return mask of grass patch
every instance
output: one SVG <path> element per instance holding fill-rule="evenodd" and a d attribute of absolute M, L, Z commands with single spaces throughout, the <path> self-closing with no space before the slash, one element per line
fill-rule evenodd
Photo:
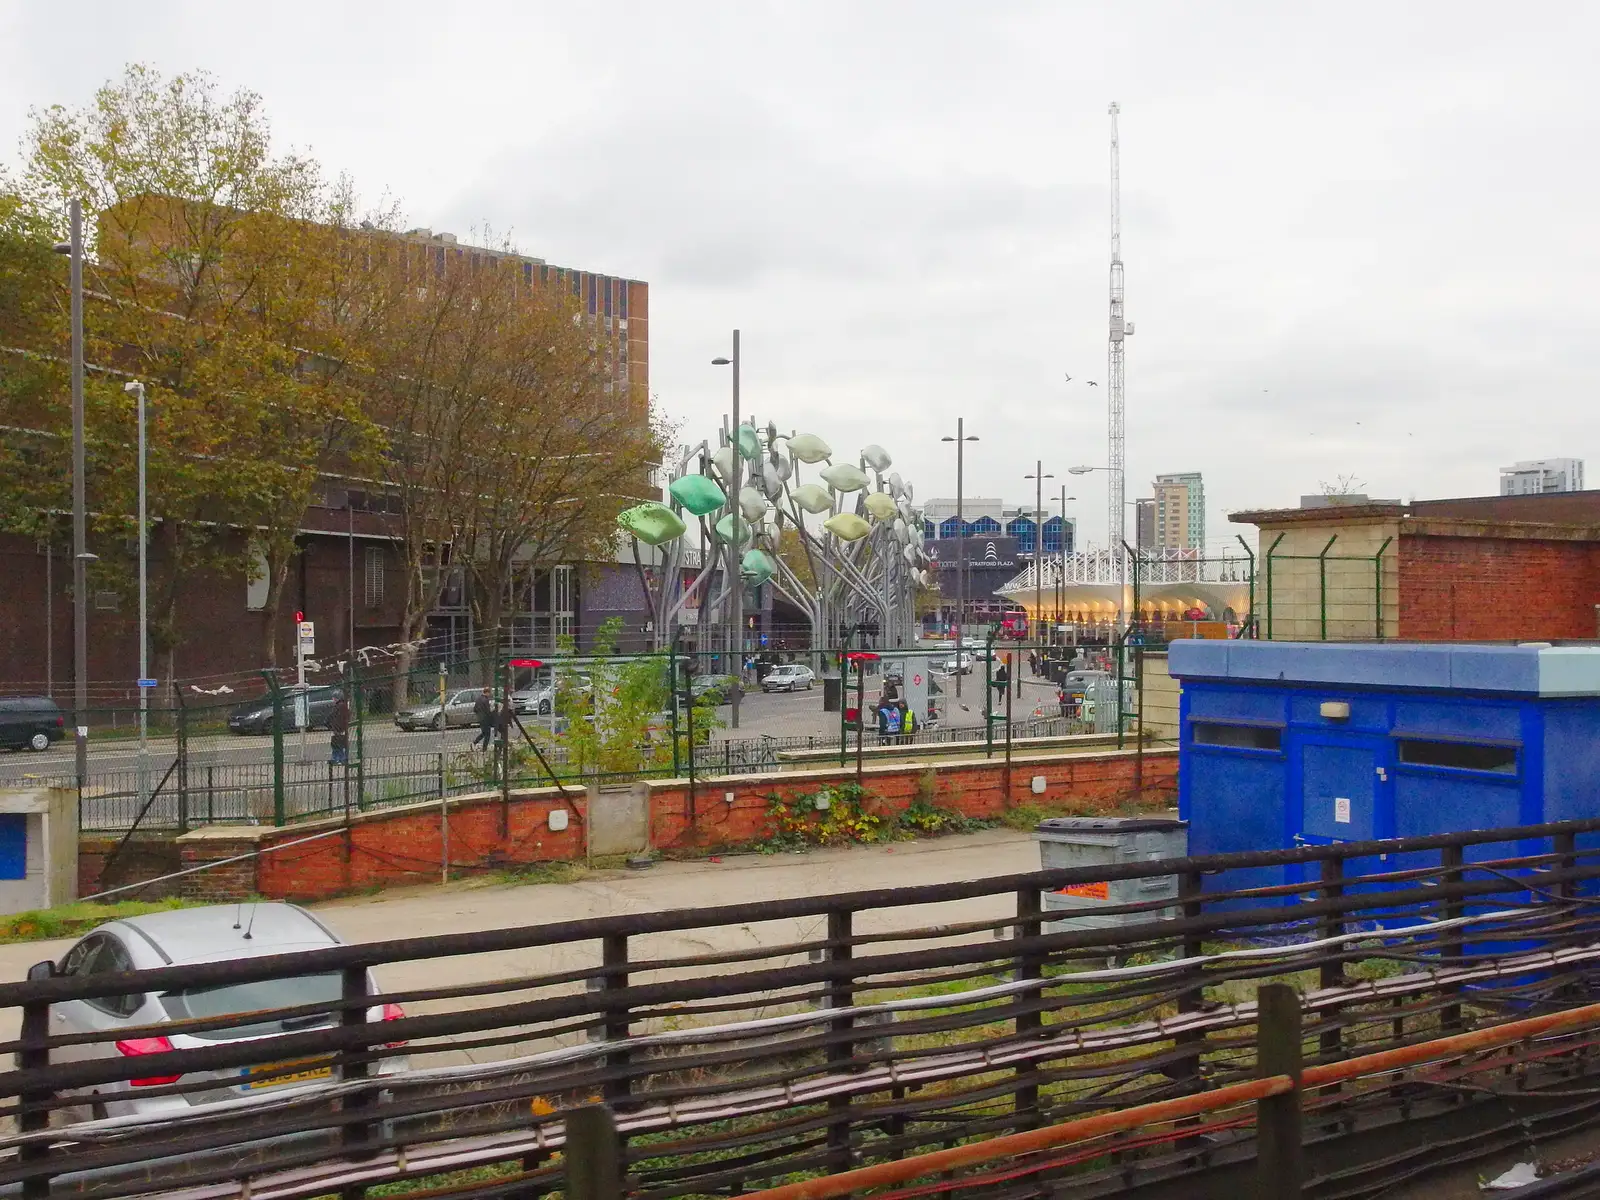
<path fill-rule="evenodd" d="M 494 878 L 499 883 L 520 886 L 547 884 L 568 884 L 580 881 L 588 875 L 588 868 L 571 862 L 553 861 L 554 862 L 522 864 L 506 868 L 495 873 Z"/>
<path fill-rule="evenodd" d="M 92 902 L 82 902 L 0 917 L 0 945 L 77 936 L 111 920 L 195 906 L 196 902 L 174 898 L 165 900 L 149 901 L 132 900 L 105 904 Z"/>

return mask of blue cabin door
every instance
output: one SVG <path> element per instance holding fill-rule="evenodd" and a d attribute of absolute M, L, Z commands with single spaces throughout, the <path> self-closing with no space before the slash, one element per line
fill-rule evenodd
<path fill-rule="evenodd" d="M 1391 837 L 1394 827 L 1391 747 L 1387 737 L 1355 735 L 1311 735 L 1302 737 L 1295 752 L 1300 799 L 1296 821 L 1295 805 L 1290 807 L 1292 845 L 1323 845 Z M 1345 869 L 1348 875 L 1382 868 L 1382 863 L 1350 862 Z M 1316 864 L 1305 864 L 1299 877 L 1304 882 L 1318 876 Z"/>

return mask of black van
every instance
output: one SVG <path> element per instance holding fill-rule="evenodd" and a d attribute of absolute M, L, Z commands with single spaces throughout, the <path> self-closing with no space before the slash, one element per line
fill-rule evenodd
<path fill-rule="evenodd" d="M 44 751 L 65 736 L 65 717 L 55 701 L 47 697 L 29 696 L 0 696 L 0 747 L 8 749 L 30 748 L 36 751 Z"/>

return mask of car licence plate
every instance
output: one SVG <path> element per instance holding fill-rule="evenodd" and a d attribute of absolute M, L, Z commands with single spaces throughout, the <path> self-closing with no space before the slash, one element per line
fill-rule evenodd
<path fill-rule="evenodd" d="M 328 1060 L 305 1060 L 260 1065 L 247 1068 L 241 1071 L 241 1086 L 247 1090 L 256 1090 L 264 1088 L 331 1078 L 332 1066 Z"/>

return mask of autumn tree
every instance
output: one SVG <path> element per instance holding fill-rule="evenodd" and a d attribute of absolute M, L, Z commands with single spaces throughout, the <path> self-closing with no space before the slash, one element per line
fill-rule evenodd
<path fill-rule="evenodd" d="M 57 107 L 32 113 L 19 192 L 34 217 L 61 227 L 69 199 L 81 198 L 91 222 L 93 256 L 87 272 L 86 337 L 95 397 L 89 404 L 92 504 L 107 547 L 123 547 L 135 502 L 133 402 L 119 388 L 124 378 L 144 381 L 149 395 L 149 499 L 154 547 L 151 646 L 173 672 L 181 583 L 199 571 L 238 579 L 265 559 L 269 585 L 262 629 L 264 659 L 276 661 L 276 614 L 298 532 L 321 472 L 334 457 L 359 461 L 371 457 L 378 440 L 352 369 L 360 325 L 337 297 L 363 288 L 369 261 L 353 252 L 349 190 L 327 185 L 314 162 L 300 155 L 275 155 L 259 97 L 244 90 L 224 99 L 203 73 L 162 77 L 137 65 L 80 111 Z M 126 569 L 130 554 L 112 554 Z"/>
<path fill-rule="evenodd" d="M 617 536 L 615 518 L 622 508 L 647 497 L 650 465 L 660 459 L 660 441 L 643 404 L 628 392 L 603 342 L 566 293 L 527 285 L 517 278 L 496 278 L 486 269 L 483 304 L 497 311 L 479 418 L 468 431 L 471 469 L 470 502 L 457 559 L 470 574 L 476 622 L 485 648 L 497 654 L 505 639 L 505 603 L 516 580 L 561 564 L 612 557 Z"/>

